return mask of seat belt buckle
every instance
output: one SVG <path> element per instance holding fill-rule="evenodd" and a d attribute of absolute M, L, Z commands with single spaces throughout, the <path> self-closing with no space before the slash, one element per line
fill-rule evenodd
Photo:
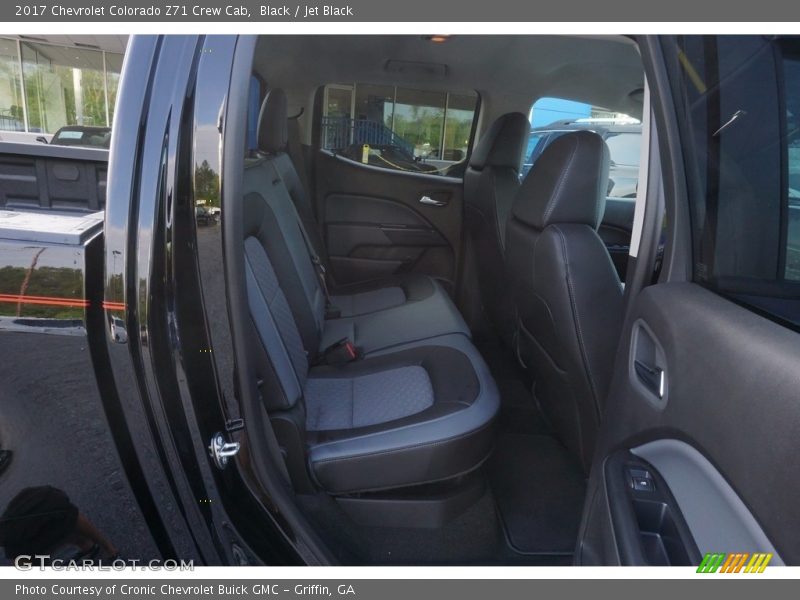
<path fill-rule="evenodd" d="M 353 362 L 361 358 L 361 353 L 349 338 L 343 338 L 332 344 L 325 349 L 317 362 L 320 364 L 324 364 L 332 366 L 337 366 Z"/>

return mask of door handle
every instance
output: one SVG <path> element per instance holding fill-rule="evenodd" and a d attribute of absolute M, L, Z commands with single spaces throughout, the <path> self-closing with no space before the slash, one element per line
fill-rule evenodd
<path fill-rule="evenodd" d="M 644 386 L 653 393 L 657 395 L 659 399 L 664 398 L 665 388 L 665 374 L 664 370 L 656 366 L 649 365 L 640 360 L 634 360 L 634 369 L 639 379 Z"/>
<path fill-rule="evenodd" d="M 447 205 L 446 201 L 437 200 L 427 195 L 423 195 L 419 200 L 420 203 L 426 205 L 437 207 L 443 207 Z"/>

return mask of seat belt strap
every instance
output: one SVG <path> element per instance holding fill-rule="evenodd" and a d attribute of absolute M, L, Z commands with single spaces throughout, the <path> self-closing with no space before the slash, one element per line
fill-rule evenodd
<path fill-rule="evenodd" d="M 302 144 L 300 139 L 299 122 L 299 117 L 303 114 L 301 110 L 301 113 L 295 117 L 288 119 L 288 154 L 294 165 L 299 176 L 302 187 L 308 196 L 311 197 L 312 193 L 309 183 L 308 171 Z"/>

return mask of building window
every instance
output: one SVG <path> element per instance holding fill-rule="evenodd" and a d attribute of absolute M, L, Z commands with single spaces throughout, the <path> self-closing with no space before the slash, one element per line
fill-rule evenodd
<path fill-rule="evenodd" d="M 431 158 L 441 158 L 440 154 L 445 115 L 446 93 L 398 88 L 394 106 L 393 129 L 397 135 L 408 142 L 413 146 L 413 153 L 415 157 Z"/>
<path fill-rule="evenodd" d="M 22 91 L 17 46 L 17 41 L 0 39 L 0 130 L 11 131 L 25 131 Z"/>
<path fill-rule="evenodd" d="M 11 39 L 0 38 L 0 130 L 52 134 L 63 126 L 76 125 L 110 127 L 112 122 L 123 58 L 122 54 Z"/>
<path fill-rule="evenodd" d="M 476 108 L 477 97 L 473 95 L 448 94 L 443 139 L 443 152 L 442 156 L 443 160 L 459 162 L 464 160 L 467 156 Z"/>
<path fill-rule="evenodd" d="M 22 42 L 23 71 L 27 101 L 29 131 L 52 133 L 66 125 L 107 126 L 107 120 L 103 58 L 103 53 L 86 50 Z"/>
<path fill-rule="evenodd" d="M 107 125 L 111 126 L 113 119 L 116 102 L 120 76 L 122 67 L 123 55 L 114 53 L 105 53 L 106 80 L 108 104 L 108 121 Z"/>

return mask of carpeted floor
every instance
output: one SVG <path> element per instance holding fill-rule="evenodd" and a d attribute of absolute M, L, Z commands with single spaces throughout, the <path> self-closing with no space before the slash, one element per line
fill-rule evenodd
<path fill-rule="evenodd" d="M 575 546 L 585 493 L 585 477 L 578 461 L 561 443 L 550 429 L 530 393 L 531 387 L 525 372 L 516 362 L 512 352 L 498 343 L 479 344 L 479 349 L 489 365 L 500 389 L 502 401 L 496 446 L 487 468 L 490 484 L 508 542 L 513 550 L 523 554 L 550 555 L 572 555 Z"/>

